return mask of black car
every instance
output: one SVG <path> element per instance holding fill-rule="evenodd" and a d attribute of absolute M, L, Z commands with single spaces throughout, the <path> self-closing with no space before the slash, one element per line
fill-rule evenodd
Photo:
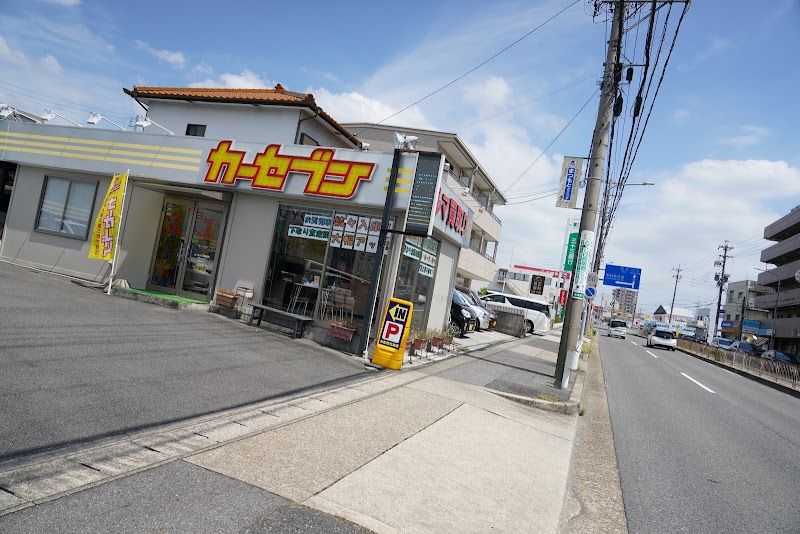
<path fill-rule="evenodd" d="M 472 309 L 472 307 L 465 296 L 460 292 L 453 288 L 451 304 L 450 320 L 448 326 L 450 331 L 463 337 L 469 332 L 474 332 L 477 321 L 477 315 Z"/>
<path fill-rule="evenodd" d="M 793 364 L 796 365 L 800 365 L 800 357 L 794 354 L 789 353 L 785 353 L 775 350 L 768 350 L 761 355 L 763 358 L 780 362 Z"/>

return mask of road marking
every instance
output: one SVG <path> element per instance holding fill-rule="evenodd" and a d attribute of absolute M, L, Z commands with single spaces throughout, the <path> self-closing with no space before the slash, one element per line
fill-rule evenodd
<path fill-rule="evenodd" d="M 638 344 L 633 341 L 631 341 L 632 344 L 636 345 Z"/>
<path fill-rule="evenodd" d="M 690 380 L 699 386 L 711 393 L 715 393 L 714 391 L 710 389 L 691 377 L 684 373 L 681 373 L 682 375 Z"/>
<path fill-rule="evenodd" d="M 655 358 L 658 359 L 659 357 L 651 352 L 647 350 L 646 351 L 646 352 Z"/>

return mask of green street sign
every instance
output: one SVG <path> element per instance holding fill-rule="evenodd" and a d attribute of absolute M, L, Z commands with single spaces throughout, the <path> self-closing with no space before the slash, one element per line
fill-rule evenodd
<path fill-rule="evenodd" d="M 574 265 L 578 242 L 579 233 L 575 232 L 570 234 L 568 239 L 565 262 L 563 270 L 567 272 L 572 272 Z"/>

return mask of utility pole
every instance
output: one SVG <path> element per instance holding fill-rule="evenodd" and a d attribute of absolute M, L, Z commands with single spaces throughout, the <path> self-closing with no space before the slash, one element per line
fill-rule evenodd
<path fill-rule="evenodd" d="M 594 130 L 589 161 L 586 186 L 579 230 L 580 241 L 578 249 L 579 253 L 582 246 L 594 246 L 594 235 L 597 217 L 597 206 L 600 195 L 601 184 L 608 145 L 609 127 L 612 115 L 613 103 L 617 93 L 617 85 L 614 75 L 619 60 L 625 10 L 625 1 L 619 0 L 614 3 L 613 19 L 608 44 L 598 112 Z M 562 337 L 560 342 L 555 373 L 555 387 L 564 387 L 565 370 L 568 352 L 577 352 L 578 339 L 581 334 L 581 317 L 585 302 L 584 298 L 574 299 L 572 292 L 580 259 L 576 257 L 575 267 L 567 296 L 565 317 Z"/>
<path fill-rule="evenodd" d="M 746 310 L 747 312 L 747 304 L 749 293 L 749 280 L 746 284 L 745 289 L 742 300 L 741 315 L 739 334 L 739 340 L 744 342 L 744 330 L 743 332 Z"/>
<path fill-rule="evenodd" d="M 718 301 L 718 305 L 715 311 L 714 331 L 711 337 L 716 337 L 717 335 L 719 319 L 719 311 L 722 307 L 721 299 L 724 286 L 730 276 L 725 273 L 726 262 L 728 257 L 728 252 L 735 247 L 728 245 L 728 240 L 726 240 L 724 245 L 718 246 L 718 249 L 723 249 L 722 260 L 715 261 L 715 266 L 721 266 L 721 273 L 715 274 L 715 280 L 719 286 Z"/>
<path fill-rule="evenodd" d="M 675 285 L 672 300 L 668 322 L 670 326 L 673 314 L 674 306 L 676 295 L 678 282 L 681 278 L 680 274 L 681 270 L 680 264 L 677 269 L 672 269 L 678 272 L 674 275 L 675 279 Z"/>

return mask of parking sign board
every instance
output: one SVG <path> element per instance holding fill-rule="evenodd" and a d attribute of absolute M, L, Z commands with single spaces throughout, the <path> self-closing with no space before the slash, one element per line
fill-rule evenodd
<path fill-rule="evenodd" d="M 641 269 L 637 268 L 606 264 L 603 280 L 603 285 L 615 287 L 621 287 L 636 290 L 638 290 L 641 277 Z"/>

